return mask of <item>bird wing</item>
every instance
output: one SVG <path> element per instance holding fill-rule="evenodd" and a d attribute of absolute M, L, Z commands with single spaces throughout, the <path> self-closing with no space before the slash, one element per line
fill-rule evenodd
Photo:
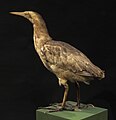
<path fill-rule="evenodd" d="M 42 49 L 45 59 L 50 65 L 54 65 L 58 67 L 56 68 L 60 68 L 64 70 L 68 70 L 76 74 L 83 76 L 97 76 L 97 72 L 99 68 L 92 63 L 84 54 L 77 49 L 67 43 L 59 41 L 51 41 L 44 44 L 44 45 Z"/>

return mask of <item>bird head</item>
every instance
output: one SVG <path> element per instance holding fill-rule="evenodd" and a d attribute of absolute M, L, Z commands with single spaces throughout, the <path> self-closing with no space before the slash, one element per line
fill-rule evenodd
<path fill-rule="evenodd" d="M 21 16 L 27 19 L 32 23 L 34 27 L 37 26 L 36 28 L 39 28 L 38 31 L 41 31 L 42 34 L 42 32 L 48 34 L 47 28 L 45 23 L 42 17 L 39 13 L 32 11 L 25 11 L 23 12 L 10 12 L 10 14 L 17 15 Z"/>
<path fill-rule="evenodd" d="M 22 16 L 26 18 L 32 23 L 33 23 L 33 19 L 36 19 L 37 17 L 36 18 L 37 14 L 38 13 L 31 11 L 25 11 L 23 12 L 10 12 L 10 14 L 12 14 Z"/>

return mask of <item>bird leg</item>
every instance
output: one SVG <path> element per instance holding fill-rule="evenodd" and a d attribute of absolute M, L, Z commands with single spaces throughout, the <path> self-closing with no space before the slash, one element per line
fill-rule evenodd
<path fill-rule="evenodd" d="M 65 110 L 74 111 L 75 109 L 74 105 L 72 103 L 68 102 L 66 102 L 67 97 L 69 89 L 69 87 L 67 83 L 67 81 L 63 82 L 62 81 L 62 86 L 63 84 L 65 89 L 64 93 L 63 102 L 62 100 L 61 108 Z M 80 91 L 79 90 L 78 95 L 79 97 L 80 95 Z M 79 98 L 78 104 L 79 103 L 80 105 L 80 97 Z"/>
<path fill-rule="evenodd" d="M 62 104 L 61 105 L 63 109 L 65 106 L 66 101 L 69 89 L 69 87 L 67 83 L 65 83 L 64 86 L 65 89 L 63 99 Z"/>
<path fill-rule="evenodd" d="M 60 103 L 52 104 L 52 107 L 47 108 L 49 107 L 46 108 L 49 109 L 49 112 L 53 112 L 62 111 L 64 109 L 68 109 L 67 108 L 66 101 L 69 89 L 69 87 L 67 83 L 67 80 L 59 78 L 59 84 L 60 86 L 63 85 L 65 89 L 64 91 L 64 95 L 63 98 L 62 103 Z M 68 108 L 69 111 L 71 109 L 69 108 Z"/>
<path fill-rule="evenodd" d="M 79 109 L 80 107 L 80 86 L 78 82 L 76 80 L 77 92 L 77 105 L 76 105 Z"/>
<path fill-rule="evenodd" d="M 94 107 L 92 104 L 80 104 L 80 86 L 78 82 L 76 80 L 77 92 L 77 103 L 76 107 L 78 108 L 75 108 L 75 110 L 78 109 L 76 110 L 81 109 Z"/>
<path fill-rule="evenodd" d="M 67 80 L 59 78 L 59 83 L 60 87 L 62 84 L 64 87 L 65 88 L 64 93 L 63 99 L 61 104 L 59 104 L 56 111 L 60 111 L 64 109 L 65 109 L 66 101 L 69 89 L 69 87 L 67 83 Z"/>

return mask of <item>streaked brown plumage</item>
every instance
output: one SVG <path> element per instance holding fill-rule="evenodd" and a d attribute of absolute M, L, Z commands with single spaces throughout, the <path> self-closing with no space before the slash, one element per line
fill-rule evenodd
<path fill-rule="evenodd" d="M 11 12 L 11 14 L 19 15 L 24 17 L 28 19 L 33 25 L 34 31 L 34 36 L 33 34 L 34 40 L 34 44 L 35 48 L 43 63 L 45 67 L 56 75 L 59 81 L 59 85 L 63 85 L 65 88 L 64 97 L 62 103 L 61 108 L 64 108 L 68 92 L 68 86 L 67 81 L 76 82 L 79 88 L 78 80 L 80 82 L 85 82 L 83 83 L 89 84 L 89 81 L 94 78 L 98 78 L 100 79 L 104 78 L 104 71 L 103 71 L 98 67 L 93 64 L 84 54 L 77 49 L 70 45 L 64 42 L 58 41 L 54 41 L 49 35 L 44 21 L 41 16 L 37 13 L 32 11 L 26 11 L 24 12 Z M 77 101 L 77 105 L 79 106 L 79 103 L 80 97 Z M 78 93 L 78 98 L 79 96 L 79 91 Z"/>

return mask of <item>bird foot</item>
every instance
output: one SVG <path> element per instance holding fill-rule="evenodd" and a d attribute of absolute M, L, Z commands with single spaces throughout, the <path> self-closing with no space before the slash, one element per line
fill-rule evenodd
<path fill-rule="evenodd" d="M 48 110 L 45 112 L 57 112 L 65 110 L 68 111 L 82 111 L 82 109 L 92 108 L 95 106 L 91 104 L 84 104 L 80 103 L 80 105 L 75 104 L 71 103 L 70 103 L 68 100 L 63 108 L 61 103 L 58 103 L 50 104 L 50 106 L 46 107 L 39 107 L 39 109 L 43 109 Z"/>
<path fill-rule="evenodd" d="M 74 106 L 74 111 L 82 111 L 84 109 L 94 108 L 94 105 L 90 104 L 84 104 L 80 103 L 80 105 L 78 105 Z"/>
<path fill-rule="evenodd" d="M 69 105 L 67 101 L 65 105 L 63 108 L 62 103 L 54 103 L 49 105 L 51 106 L 45 107 L 39 107 L 39 109 L 45 109 L 47 113 L 48 112 L 56 112 L 65 110 L 70 111 L 74 111 L 74 109 L 72 105 L 70 103 Z"/>
<path fill-rule="evenodd" d="M 90 108 L 94 108 L 94 105 L 90 104 L 80 104 L 79 108 L 82 109 Z"/>
<path fill-rule="evenodd" d="M 66 105 L 68 104 L 65 104 L 65 106 L 62 106 L 62 103 L 53 103 L 55 104 L 51 104 L 52 110 L 48 111 L 51 112 L 56 112 L 66 110 L 71 110 L 72 112 L 72 108 Z"/>
<path fill-rule="evenodd" d="M 50 106 L 46 107 L 39 107 L 39 109 L 45 109 L 47 113 L 48 112 L 56 112 L 64 110 L 63 109 L 63 108 L 60 103 L 53 103 L 55 104 L 50 104 Z"/>
<path fill-rule="evenodd" d="M 53 108 L 55 110 L 52 110 L 52 112 L 63 111 L 63 110 L 66 110 L 66 111 L 75 111 L 75 108 L 78 109 L 78 111 L 81 111 L 77 108 L 78 107 L 72 104 L 69 101 L 67 101 L 64 106 L 62 106 L 62 103 L 54 103 L 54 104 L 51 104 L 52 107 L 55 107 Z M 55 109 L 54 108 L 55 108 Z M 51 111 L 50 111 L 51 112 Z"/>
<path fill-rule="evenodd" d="M 94 108 L 94 105 L 90 104 L 84 104 L 80 103 L 78 106 L 75 102 L 67 101 L 64 109 L 66 110 L 73 111 L 82 111 L 84 109 L 90 108 Z"/>

